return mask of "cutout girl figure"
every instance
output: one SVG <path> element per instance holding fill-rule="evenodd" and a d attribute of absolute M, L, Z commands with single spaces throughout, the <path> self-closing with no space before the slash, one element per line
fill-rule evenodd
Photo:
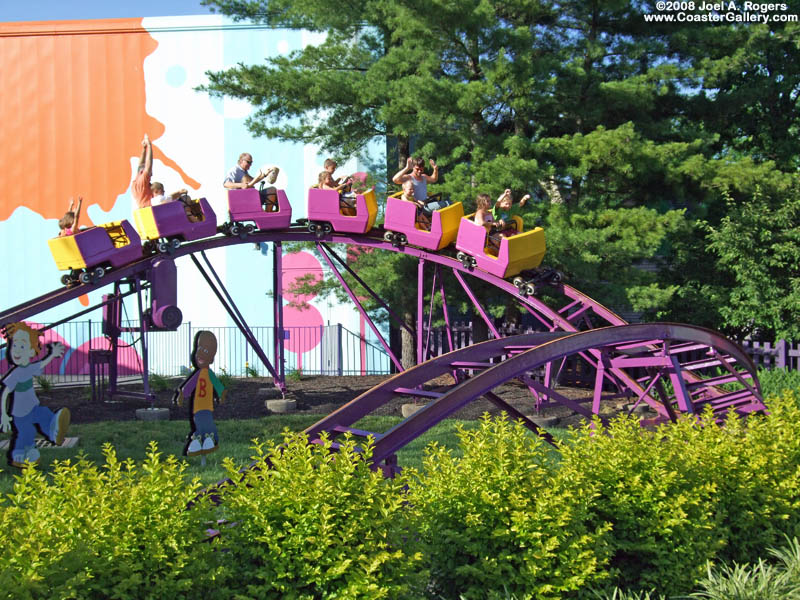
<path fill-rule="evenodd" d="M 11 431 L 13 422 L 13 435 L 10 453 L 10 465 L 21 468 L 27 463 L 38 464 L 41 455 L 35 445 L 37 426 L 44 435 L 56 445 L 62 444 L 70 422 L 70 411 L 65 407 L 54 413 L 47 407 L 41 406 L 34 388 L 34 377 L 41 375 L 48 364 L 54 359 L 63 356 L 66 347 L 58 342 L 48 345 L 48 355 L 38 361 L 33 360 L 41 350 L 39 338 L 42 332 L 22 322 L 8 324 L 2 333 L 8 342 L 7 353 L 9 363 L 14 365 L 1 381 L 2 391 L 0 398 L 0 431 L 7 432 Z M 9 398 L 13 395 L 10 414 L 9 413 Z"/>
<path fill-rule="evenodd" d="M 215 397 L 222 404 L 226 395 L 225 388 L 210 368 L 217 351 L 217 340 L 214 334 L 208 331 L 199 331 L 194 338 L 193 363 L 195 370 L 176 390 L 173 399 L 178 406 L 182 406 L 184 398 L 192 397 L 192 428 L 185 451 L 186 456 L 191 456 L 210 453 L 218 450 L 218 431 L 213 419 L 214 401 Z"/>

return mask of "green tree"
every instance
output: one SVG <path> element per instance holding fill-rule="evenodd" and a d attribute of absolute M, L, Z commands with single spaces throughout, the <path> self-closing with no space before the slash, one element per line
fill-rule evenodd
<path fill-rule="evenodd" d="M 526 216 L 528 227 L 541 220 L 550 239 L 547 263 L 564 267 L 578 285 L 593 288 L 602 302 L 712 326 L 728 323 L 719 308 L 740 300 L 729 292 L 733 275 L 710 249 L 704 221 L 715 227 L 731 207 L 748 200 L 758 182 L 775 198 L 788 188 L 797 159 L 798 27 L 791 25 L 646 23 L 642 14 L 655 10 L 651 2 L 633 3 L 623 0 L 357 0 L 343 5 L 326 0 L 206 0 L 225 14 L 278 27 L 301 28 L 324 34 L 320 43 L 258 65 L 243 65 L 209 75 L 207 92 L 247 99 L 257 108 L 248 125 L 256 135 L 320 144 L 325 151 L 341 157 L 362 153 L 369 141 L 385 137 L 390 148 L 386 169 L 390 176 L 409 153 L 435 158 L 442 169 L 437 189 L 472 210 L 477 190 L 496 196 L 503 188 L 532 193 L 543 202 Z M 379 293 L 397 303 L 384 278 L 370 282 Z M 644 273 L 636 266 L 644 261 L 662 265 L 659 273 Z M 782 113 L 770 121 L 772 109 Z"/>
<path fill-rule="evenodd" d="M 693 56 L 698 80 L 702 82 L 702 89 L 693 100 L 692 110 L 702 115 L 707 127 L 718 134 L 717 148 L 721 152 L 748 155 L 761 161 L 772 160 L 779 169 L 791 171 L 800 166 L 800 158 L 796 142 L 800 127 L 800 117 L 798 113 L 798 95 L 800 91 L 800 64 L 797 59 L 800 42 L 800 24 L 774 22 L 742 27 L 716 28 L 713 43 L 704 43 L 698 47 L 688 43 L 685 51 Z M 785 14 L 797 14 L 800 4 L 795 0 L 790 0 Z M 771 14 L 782 15 L 781 10 Z"/>
<path fill-rule="evenodd" d="M 718 226 L 708 228 L 712 251 L 719 256 L 719 263 L 733 274 L 735 282 L 730 294 L 731 302 L 722 307 L 721 312 L 726 324 L 742 334 L 763 334 L 771 338 L 800 339 L 800 237 L 800 189 L 795 188 L 794 193 L 774 198 L 760 189 L 756 190 L 749 203 L 734 205 Z"/>

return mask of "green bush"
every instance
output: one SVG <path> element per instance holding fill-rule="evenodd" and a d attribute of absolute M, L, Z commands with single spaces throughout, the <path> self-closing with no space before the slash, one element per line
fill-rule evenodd
<path fill-rule="evenodd" d="M 53 387 L 52 381 L 46 376 L 41 375 L 34 377 L 35 382 L 43 393 L 47 393 L 51 391 Z"/>
<path fill-rule="evenodd" d="M 592 501 L 590 526 L 599 527 L 610 523 L 613 528 L 609 540 L 612 556 L 609 566 L 610 584 L 633 591 L 654 589 L 667 594 L 688 590 L 702 574 L 706 561 L 714 556 L 723 543 L 714 532 L 713 486 L 705 480 L 693 445 L 685 440 L 698 430 L 688 419 L 661 429 L 655 434 L 643 430 L 635 418 L 614 419 L 607 430 L 597 421 L 577 432 L 562 448 L 562 470 L 580 475 L 596 485 L 596 494 Z"/>
<path fill-rule="evenodd" d="M 338 452 L 331 453 L 330 442 L 321 445 L 308 445 L 304 435 L 286 433 L 283 446 L 266 451 L 262 444 L 256 444 L 253 467 L 241 474 L 231 460 L 225 460 L 229 476 L 241 484 L 222 489 L 221 494 L 225 519 L 236 525 L 224 529 L 218 547 L 223 551 L 219 555 L 226 569 L 226 585 L 241 598 L 353 599 L 384 598 L 401 598 L 409 594 L 422 568 L 421 555 L 412 548 L 413 537 L 408 534 L 408 516 L 412 511 L 406 508 L 402 477 L 392 481 L 369 468 L 372 444 L 367 442 L 359 451 L 351 437 L 344 437 Z"/>
<path fill-rule="evenodd" d="M 800 535 L 800 436 L 796 433 L 800 422 L 800 406 L 794 393 L 786 392 L 780 397 L 771 398 L 768 405 L 771 414 L 765 417 L 751 417 L 747 420 L 729 419 L 724 427 L 705 427 L 705 450 L 717 466 L 713 472 L 716 489 L 717 518 L 720 527 L 729 543 L 717 557 L 724 562 L 748 562 L 755 556 L 763 556 L 769 548 L 779 545 L 786 536 L 792 537 Z"/>
<path fill-rule="evenodd" d="M 425 548 L 425 560 L 431 572 L 429 591 L 438 598 L 560 598 L 593 582 L 601 576 L 607 553 L 607 525 L 600 523 L 587 527 L 589 505 L 595 492 L 593 484 L 571 470 L 560 470 L 543 442 L 520 425 L 511 423 L 504 417 L 494 420 L 485 417 L 477 430 L 459 432 L 462 458 L 435 444 L 427 449 L 421 472 L 409 472 L 409 500 L 418 512 L 417 531 Z"/>
<path fill-rule="evenodd" d="M 599 487 L 592 508 L 594 526 L 612 523 L 610 574 L 609 584 L 636 591 L 652 589 L 668 595 L 688 592 L 703 577 L 707 560 L 744 561 L 749 557 L 762 555 L 785 535 L 797 535 L 800 524 L 800 437 L 796 433 L 800 410 L 792 395 L 770 403 L 771 415 L 764 417 L 753 416 L 745 422 L 731 416 L 723 428 L 712 421 L 710 414 L 703 415 L 700 427 L 695 419 L 686 418 L 653 432 L 643 431 L 634 419 L 615 419 L 606 431 L 597 423 L 575 434 L 571 442 L 562 448 L 562 469 L 582 472 Z"/>
<path fill-rule="evenodd" d="M 151 391 L 158 393 L 159 392 L 169 391 L 173 390 L 175 386 L 172 384 L 172 380 L 168 377 L 155 373 L 150 373 L 148 381 Z"/>
<path fill-rule="evenodd" d="M 217 377 L 222 384 L 224 388 L 229 389 L 232 384 L 234 380 L 233 376 L 224 368 L 221 368 L 217 374 Z"/>
<path fill-rule="evenodd" d="M 789 370 L 785 368 L 768 370 L 763 368 L 758 370 L 758 376 L 762 391 L 763 396 L 768 402 L 771 398 L 783 396 L 785 392 L 791 391 L 800 396 L 800 371 L 793 370 Z"/>
<path fill-rule="evenodd" d="M 599 600 L 665 600 L 664 595 L 658 595 L 654 592 L 648 591 L 623 591 L 616 587 L 613 591 L 603 594 L 599 594 L 595 597 Z"/>
<path fill-rule="evenodd" d="M 72 464 L 68 461 L 57 464 L 51 476 L 45 476 L 34 468 L 26 469 L 18 478 L 13 492 L 0 504 L 0 594 L 8 598 L 186 598 L 210 588 L 214 574 L 206 564 L 212 547 L 204 543 L 203 502 L 197 510 L 185 511 L 186 504 L 197 492 L 198 482 L 185 483 L 183 475 L 185 465 L 170 457 L 163 461 L 153 442 L 144 461 L 139 468 L 131 461 L 119 462 L 111 447 L 104 448 L 105 463 L 100 469 L 83 458 Z"/>
<path fill-rule="evenodd" d="M 256 443 L 254 467 L 241 474 L 229 458 L 224 468 L 239 484 L 218 490 L 222 505 L 213 509 L 205 499 L 185 510 L 198 491 L 198 481 L 185 481 L 185 463 L 161 457 L 152 443 L 142 464 L 118 460 L 112 448 L 104 447 L 105 464 L 97 467 L 84 458 L 55 464 L 51 476 L 28 468 L 18 477 L 13 492 L 0 502 L 0 598 L 297 598 L 320 599 L 433 597 L 437 600 L 487 598 L 541 599 L 610 597 L 633 600 L 690 593 L 700 581 L 699 598 L 791 597 L 800 586 L 800 545 L 795 541 L 784 553 L 774 553 L 784 566 L 744 566 L 788 538 L 800 537 L 800 403 L 792 392 L 769 400 L 770 414 L 716 424 L 708 413 L 649 431 L 632 418 L 615 419 L 606 429 L 598 422 L 567 435 L 558 453 L 522 427 L 503 418 L 481 420 L 476 430 L 459 429 L 461 455 L 434 444 L 427 449 L 422 468 L 388 481 L 370 468 L 372 442 L 359 447 L 346 435 L 335 453 L 330 442 L 309 446 L 303 434 L 285 434 L 283 445 L 270 449 Z M 228 523 L 215 543 L 204 543 L 207 523 L 221 517 Z M 707 572 L 707 563 L 735 565 Z"/>

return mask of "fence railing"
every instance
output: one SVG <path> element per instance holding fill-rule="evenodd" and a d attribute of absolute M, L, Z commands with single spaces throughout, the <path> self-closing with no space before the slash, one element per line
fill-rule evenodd
<path fill-rule="evenodd" d="M 791 370 L 800 370 L 800 344 L 795 344 L 785 340 L 780 340 L 773 342 L 747 340 L 741 344 L 745 350 L 753 360 L 756 366 L 767 369 L 784 368 Z"/>
<path fill-rule="evenodd" d="M 375 340 L 366 339 L 340 325 L 311 327 L 284 327 L 284 365 L 287 374 L 296 371 L 311 375 L 363 375 L 390 374 L 392 366 L 388 355 Z M 218 350 L 214 365 L 216 369 L 237 376 L 249 374 L 269 375 L 237 327 L 201 327 L 188 321 L 172 332 L 148 332 L 147 337 L 149 371 L 166 376 L 179 376 L 191 367 L 190 359 L 194 335 L 201 329 L 213 332 L 218 339 Z M 109 343 L 103 335 L 100 321 L 74 321 L 59 325 L 46 331 L 42 342 L 61 341 L 68 349 L 63 358 L 52 362 L 44 373 L 59 382 L 85 382 L 89 374 L 89 350 L 109 349 Z M 783 340 L 777 342 L 745 341 L 742 345 L 758 367 L 769 369 L 780 368 L 800 371 L 800 345 Z M 118 370 L 120 376 L 142 375 L 142 363 L 139 333 L 123 333 L 120 339 Z M 562 385 L 593 385 L 594 373 L 580 357 L 569 357 L 562 368 L 559 380 Z M 430 356 L 434 357 L 450 351 L 447 330 L 443 327 L 435 327 L 424 337 Z M 275 327 L 257 326 L 252 328 L 253 334 L 271 362 L 275 364 Z M 470 321 L 454 324 L 450 332 L 455 349 L 466 347 L 474 342 L 474 331 Z M 533 332 L 533 328 L 523 328 L 501 325 L 499 329 L 502 336 Z M 4 348 L 0 353 L 0 374 L 8 371 Z M 123 323 L 123 327 L 133 327 L 136 323 Z"/>
<path fill-rule="evenodd" d="M 287 374 L 293 371 L 314 375 L 358 375 L 389 374 L 390 361 L 387 353 L 371 339 L 364 339 L 341 325 L 330 326 L 285 327 L 283 331 L 284 367 Z M 190 369 L 194 334 L 201 330 L 211 331 L 218 338 L 218 349 L 214 364 L 215 370 L 224 371 L 235 376 L 254 374 L 269 376 L 268 372 L 237 327 L 202 327 L 187 321 L 174 331 L 146 333 L 149 372 L 166 376 L 178 376 Z M 58 341 L 67 345 L 67 351 L 61 360 L 52 361 L 44 373 L 60 383 L 72 383 L 85 382 L 89 375 L 89 350 L 108 350 L 111 346 L 103 334 L 100 321 L 71 321 L 46 330 L 42 343 Z M 122 377 L 141 374 L 143 370 L 140 333 L 123 332 L 119 338 L 118 373 Z M 274 327 L 258 326 L 252 328 L 253 334 L 271 363 L 276 364 Z M 7 372 L 4 348 L 0 353 L 0 373 Z M 122 322 L 123 328 L 137 326 L 135 322 Z"/>
<path fill-rule="evenodd" d="M 767 369 L 785 368 L 789 370 L 800 370 L 800 343 L 796 344 L 785 340 L 779 340 L 775 342 L 746 340 L 741 345 L 757 367 Z M 581 387 L 594 385 L 595 375 L 594 371 L 587 362 L 578 356 L 568 356 L 562 366 L 559 381 L 560 385 Z M 437 356 L 450 351 L 445 327 L 432 328 L 429 338 L 429 356 Z M 451 329 L 454 350 L 473 344 L 473 332 L 472 323 L 456 323 Z M 502 336 L 536 332 L 531 327 L 523 328 L 503 324 L 498 326 L 498 331 Z M 702 351 L 698 351 L 693 355 L 687 355 L 687 360 L 702 358 Z M 544 375 L 543 367 L 540 373 L 532 373 L 533 379 L 541 379 Z"/>

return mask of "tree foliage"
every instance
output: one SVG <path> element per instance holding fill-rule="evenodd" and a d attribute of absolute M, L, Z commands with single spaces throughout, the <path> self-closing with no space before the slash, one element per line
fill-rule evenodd
<path fill-rule="evenodd" d="M 654 3 L 617 0 L 356 0 L 342 4 L 324 0 L 206 0 L 207 4 L 234 18 L 320 33 L 319 42 L 255 65 L 241 65 L 209 75 L 208 93 L 247 99 L 256 109 L 248 124 L 253 134 L 319 144 L 324 151 L 340 157 L 360 154 L 370 141 L 384 138 L 395 153 L 387 158 L 388 176 L 409 153 L 435 158 L 442 169 L 438 189 L 472 210 L 477 191 L 497 195 L 506 188 L 534 194 L 542 203 L 525 217 L 529 226 L 540 220 L 548 233 L 548 263 L 562 266 L 599 295 L 600 301 L 740 333 L 753 328 L 737 316 L 757 299 L 710 232 L 753 197 L 757 184 L 778 204 L 794 189 L 799 156 L 797 144 L 800 84 L 800 27 L 795 24 L 648 24 L 642 15 L 655 11 Z M 768 271 L 766 296 L 782 290 L 775 266 L 762 265 Z M 780 318 L 797 321 L 800 309 L 789 306 Z M 636 268 L 642 262 L 660 264 L 657 274 Z M 774 323 L 757 318 L 755 328 L 777 330 Z M 800 2 L 791 1 L 785 13 L 800 12 Z M 372 282 L 383 294 L 385 278 Z"/>
<path fill-rule="evenodd" d="M 727 322 L 743 333 L 763 334 L 774 339 L 800 339 L 800 323 L 797 319 L 797 311 L 800 304 L 800 198 L 797 190 L 785 197 L 774 198 L 757 188 L 750 202 L 733 207 L 717 227 L 709 227 L 710 248 L 719 258 L 719 262 L 733 273 L 737 284 L 731 293 L 731 302 L 722 307 L 722 313 Z"/>

